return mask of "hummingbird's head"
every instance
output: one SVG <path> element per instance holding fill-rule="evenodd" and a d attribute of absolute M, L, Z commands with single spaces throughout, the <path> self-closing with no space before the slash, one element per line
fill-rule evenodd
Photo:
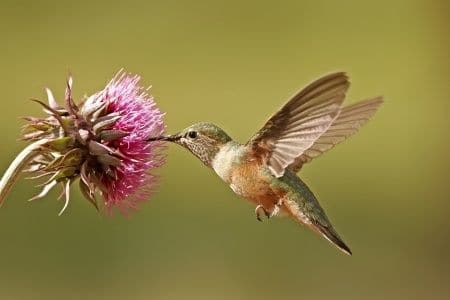
<path fill-rule="evenodd" d="M 232 140 L 221 128 L 211 123 L 201 122 L 192 125 L 173 135 L 149 138 L 148 141 L 162 140 L 176 143 L 187 149 L 201 160 L 206 166 L 211 166 L 212 161 L 223 145 Z"/>

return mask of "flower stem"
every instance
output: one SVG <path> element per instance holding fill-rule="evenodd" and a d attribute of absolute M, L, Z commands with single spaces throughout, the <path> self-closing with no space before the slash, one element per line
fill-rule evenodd
<path fill-rule="evenodd" d="M 22 170 L 27 166 L 28 162 L 34 158 L 38 153 L 40 146 L 41 146 L 49 141 L 48 139 L 41 139 L 29 145 L 21 151 L 10 165 L 4 174 L 0 181 L 0 207 L 3 203 L 3 202 L 13 185 L 17 180 Z"/>

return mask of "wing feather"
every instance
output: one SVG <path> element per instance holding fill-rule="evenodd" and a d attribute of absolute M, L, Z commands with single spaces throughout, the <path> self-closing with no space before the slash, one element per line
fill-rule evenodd
<path fill-rule="evenodd" d="M 314 143 L 311 147 L 304 151 L 304 153 L 297 158 L 289 167 L 293 171 L 298 172 L 301 168 L 303 164 L 324 153 L 354 134 L 373 116 L 383 101 L 381 96 L 372 99 L 366 100 L 343 108 L 339 115 L 325 133 L 322 134 Z"/>
<path fill-rule="evenodd" d="M 325 76 L 307 86 L 293 97 L 275 114 L 269 119 L 263 127 L 247 144 L 251 146 L 256 154 L 261 156 L 265 160 L 274 176 L 279 177 L 283 175 L 285 168 L 292 164 L 304 151 L 311 147 L 314 143 L 323 133 L 327 131 L 339 114 L 341 106 L 350 83 L 345 73 L 340 72 Z"/>

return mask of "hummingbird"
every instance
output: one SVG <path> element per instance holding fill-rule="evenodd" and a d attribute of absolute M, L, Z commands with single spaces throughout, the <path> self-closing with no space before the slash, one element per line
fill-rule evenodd
<path fill-rule="evenodd" d="M 308 227 L 329 241 L 345 254 L 352 255 L 351 251 L 338 234 L 313 193 L 309 188 L 297 175 L 304 164 L 319 156 L 358 131 L 375 113 L 383 101 L 381 97 L 374 97 L 349 106 L 342 106 L 350 83 L 348 77 L 344 72 L 337 72 L 322 77 L 308 85 L 293 96 L 281 109 L 271 116 L 261 129 L 245 144 L 233 140 L 225 131 L 215 124 L 203 122 L 194 124 L 175 134 L 152 137 L 147 141 L 163 141 L 172 142 L 186 148 L 208 167 L 213 169 L 222 180 L 239 196 L 248 200 L 256 206 L 255 211 L 256 219 L 261 221 L 263 215 L 269 218 L 277 215 L 290 217 L 299 223 Z"/>

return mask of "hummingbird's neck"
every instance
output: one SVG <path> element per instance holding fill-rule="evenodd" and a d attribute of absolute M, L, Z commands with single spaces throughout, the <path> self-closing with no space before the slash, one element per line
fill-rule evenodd
<path fill-rule="evenodd" d="M 227 147 L 227 146 L 230 142 L 227 143 L 218 145 L 211 145 L 202 149 L 204 151 L 200 151 L 194 154 L 207 166 L 212 168 L 213 166 L 212 165 L 215 158 L 221 150 L 222 149 Z"/>
<path fill-rule="evenodd" d="M 214 170 L 224 181 L 229 182 L 233 166 L 238 163 L 239 163 L 243 154 L 244 149 L 243 145 L 240 144 L 234 141 L 230 141 L 222 146 L 216 154 L 211 162 L 211 166 Z"/>

